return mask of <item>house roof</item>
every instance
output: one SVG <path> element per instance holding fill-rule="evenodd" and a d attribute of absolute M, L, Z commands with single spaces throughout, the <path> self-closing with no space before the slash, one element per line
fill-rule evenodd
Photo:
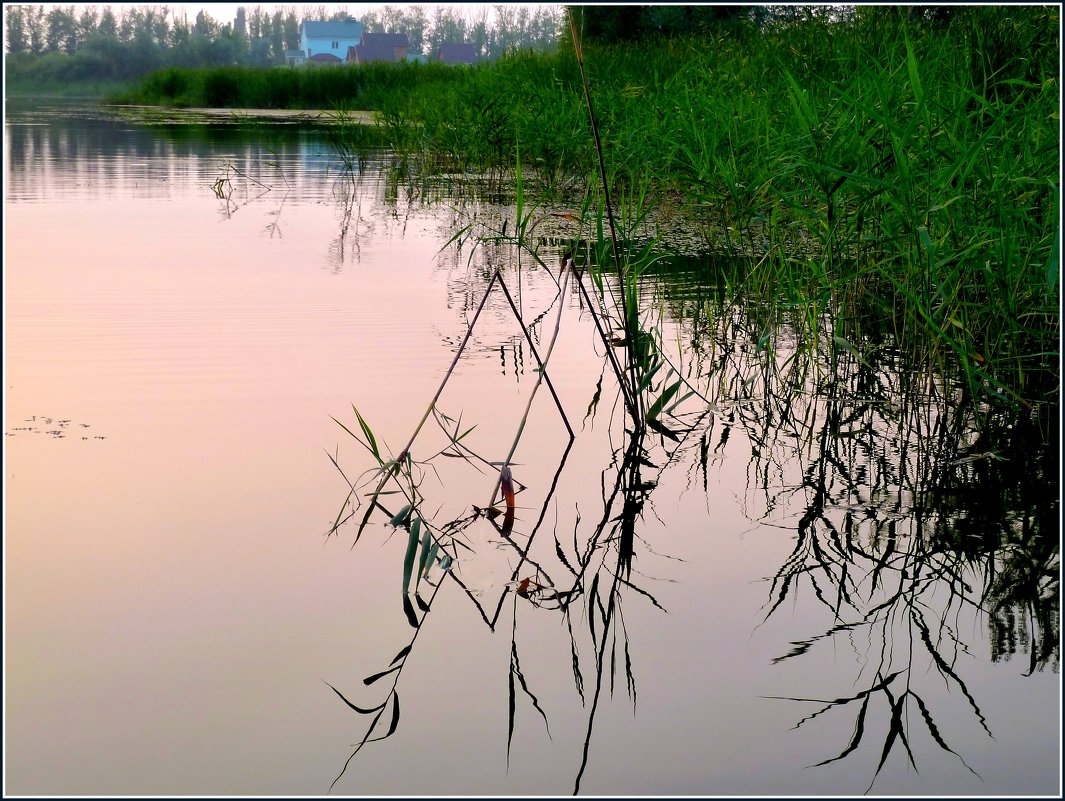
<path fill-rule="evenodd" d="M 375 46 L 395 48 L 398 47 L 409 47 L 409 40 L 406 34 L 398 33 L 391 33 L 373 32 L 373 33 L 363 33 L 361 44 L 365 46 Z"/>
<path fill-rule="evenodd" d="M 373 61 L 383 61 L 392 62 L 397 61 L 397 49 L 393 47 L 376 44 L 360 45 L 354 48 L 348 48 L 355 51 L 355 60 L 361 64 Z M 352 57 L 349 53 L 349 61 Z"/>
<path fill-rule="evenodd" d="M 333 63 L 334 62 L 340 63 L 342 60 L 338 57 L 330 53 L 318 53 L 311 56 L 308 60 L 312 61 Z"/>
<path fill-rule="evenodd" d="M 406 34 L 364 34 L 362 43 L 356 47 L 349 47 L 347 57 L 349 62 L 354 61 L 360 64 L 376 61 L 396 62 L 402 60 L 403 53 L 398 52 L 408 46 L 408 40 Z"/>
<path fill-rule="evenodd" d="M 288 49 L 290 50 L 285 50 L 285 58 L 306 58 L 306 55 L 303 50 L 296 49 L 294 50 Z"/>
<path fill-rule="evenodd" d="M 437 59 L 442 62 L 450 64 L 474 64 L 477 60 L 477 54 L 475 45 L 471 43 L 453 42 L 446 42 L 441 44 L 437 52 Z"/>
<path fill-rule="evenodd" d="M 361 23 L 353 22 L 304 21 L 302 25 L 307 38 L 328 39 L 359 39 L 363 33 L 363 27 Z"/>

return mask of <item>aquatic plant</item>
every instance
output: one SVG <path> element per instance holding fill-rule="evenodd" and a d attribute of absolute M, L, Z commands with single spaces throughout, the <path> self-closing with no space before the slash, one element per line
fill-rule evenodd
<path fill-rule="evenodd" d="M 873 704 L 886 704 L 887 724 L 870 789 L 897 747 L 916 765 L 910 720 L 917 719 L 939 749 L 966 764 L 918 677 L 924 667 L 963 696 L 978 726 L 991 730 L 957 663 L 961 646 L 951 624 L 959 608 L 987 614 L 1005 651 L 1017 636 L 1017 615 L 1041 626 L 1031 642 L 1033 668 L 1053 662 L 1057 612 L 1050 600 L 1058 551 L 1041 535 L 1005 538 L 982 550 L 951 540 L 959 509 L 936 493 L 961 488 L 976 472 L 1007 458 L 1004 446 L 986 444 L 1006 416 L 1047 434 L 1053 415 L 996 376 L 985 340 L 971 340 L 982 294 L 964 260 L 988 244 L 941 223 L 923 174 L 968 178 L 964 168 L 942 166 L 931 139 L 948 142 L 944 120 L 973 119 L 957 108 L 934 121 L 925 68 L 904 31 L 897 44 L 906 55 L 866 96 L 827 85 L 828 105 L 813 102 L 809 71 L 780 71 L 792 117 L 788 158 L 755 149 L 766 162 L 750 182 L 740 180 L 744 148 L 731 130 L 704 135 L 716 150 L 712 168 L 701 164 L 697 192 L 730 208 L 720 223 L 741 221 L 726 243 L 739 252 L 763 234 L 767 247 L 719 275 L 711 298 L 648 298 L 646 278 L 665 268 L 663 255 L 640 232 L 657 187 L 617 167 L 632 151 L 611 135 L 612 113 L 600 128 L 577 28 L 571 31 L 597 178 L 573 212 L 543 212 L 526 201 L 524 147 L 514 146 L 515 216 L 494 229 L 476 218 L 459 227 L 446 246 L 507 247 L 517 263 L 515 292 L 500 269 L 492 271 L 449 369 L 406 445 L 393 456 L 356 409 L 356 424 L 342 428 L 373 457 L 375 468 L 354 482 L 329 534 L 357 518 L 356 543 L 374 518 L 407 535 L 402 561 L 403 609 L 416 633 L 386 668 L 363 679 L 366 686 L 394 677 L 384 701 L 360 707 L 333 688 L 356 713 L 374 716 L 351 758 L 366 744 L 395 734 L 400 716 L 396 684 L 440 586 L 454 580 L 494 632 L 509 596 L 512 615 L 508 692 L 508 764 L 518 702 L 524 698 L 549 722 L 518 655 L 518 599 L 562 613 L 570 636 L 574 687 L 589 715 L 573 792 L 579 792 L 588 761 L 599 700 L 620 675 L 634 705 L 637 687 L 621 610 L 623 597 L 639 597 L 659 607 L 656 597 L 632 580 L 639 526 L 661 472 L 685 458 L 706 484 L 711 466 L 733 430 L 741 427 L 753 445 L 752 465 L 766 490 L 766 519 L 779 502 L 768 489 L 806 499 L 792 553 L 770 581 L 767 620 L 806 583 L 831 620 L 824 631 L 798 641 L 776 662 L 786 664 L 836 637 L 865 637 L 882 656 L 857 690 L 824 700 L 787 695 L 789 701 L 821 704 L 800 725 L 844 711 L 854 712 L 854 734 L 824 765 L 844 759 L 874 737 Z M 536 520 L 521 542 L 515 534 L 517 499 L 530 489 L 515 479 L 513 459 L 539 387 L 548 385 L 571 445 L 575 431 L 550 382 L 550 360 L 568 294 L 576 294 L 592 317 L 605 361 L 586 416 L 601 408 L 604 377 L 624 412 L 624 439 L 602 474 L 603 507 L 590 531 L 581 531 L 577 512 L 571 545 L 554 533 L 552 566 L 533 556 L 533 547 L 570 449 L 563 451 Z M 493 292 L 504 296 L 520 338 L 537 359 L 537 378 L 517 421 L 517 434 L 502 460 L 476 452 L 466 441 L 473 428 L 439 402 Z M 509 558 L 509 578 L 493 606 L 462 581 L 461 558 L 477 530 L 489 530 Z M 492 489 L 486 507 L 468 502 L 458 513 L 431 513 L 425 477 L 445 474 L 444 460 L 480 472 Z M 548 270 L 559 289 L 548 309 L 528 309 L 520 290 L 524 270 Z M 561 272 L 550 270 L 536 229 L 554 216 L 573 225 L 561 245 Z M 671 354 L 662 326 L 667 305 L 692 307 L 679 315 L 692 350 Z M 768 479 L 785 457 L 800 452 L 807 467 L 798 486 Z M 542 358 L 531 331 L 558 304 L 555 328 Z M 885 510 L 872 494 L 896 495 L 913 493 L 913 505 Z M 1042 504 L 1031 530 L 1051 528 L 1055 504 Z M 844 159 L 878 153 L 870 174 Z M 886 374 L 909 377 L 909 392 L 884 385 Z M 1009 509 L 1000 516 L 1007 530 L 1028 512 Z M 887 638 L 896 636 L 909 660 L 898 663 Z M 777 117 L 757 114 L 767 142 Z M 942 260 L 938 249 L 961 247 L 960 261 Z M 588 641 L 593 649 L 591 677 L 579 652 Z M 939 586 L 949 589 L 946 606 L 930 601 Z M 913 120 L 899 124 L 896 112 L 914 107 Z M 884 449 L 896 449 L 900 467 L 893 469 Z M 431 420 L 438 445 L 422 440 Z M 688 145 L 682 156 L 695 162 L 700 149 Z M 961 384 L 952 381 L 953 364 L 960 365 Z M 782 173 L 794 184 L 781 192 Z M 885 72 L 871 61 L 870 75 Z"/>

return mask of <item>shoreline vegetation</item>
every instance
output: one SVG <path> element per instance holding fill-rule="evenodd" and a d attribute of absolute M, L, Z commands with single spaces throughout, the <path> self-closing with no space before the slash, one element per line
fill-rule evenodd
<path fill-rule="evenodd" d="M 856 322 L 846 340 L 876 342 L 887 336 L 926 361 L 930 373 L 955 375 L 977 405 L 1057 408 L 1059 391 L 1060 113 L 1058 6 L 978 7 L 957 8 L 946 20 L 909 17 L 899 8 L 866 9 L 843 22 L 810 15 L 765 26 L 732 25 L 693 36 L 582 46 L 599 121 L 608 184 L 615 199 L 669 200 L 714 233 L 714 249 L 756 259 L 742 290 L 800 310 L 811 323 L 828 314 Z M 108 102 L 244 114 L 293 114 L 295 109 L 327 109 L 337 150 L 349 153 L 358 148 L 368 116 L 393 149 L 423 170 L 454 172 L 512 171 L 516 163 L 547 192 L 577 183 L 596 204 L 603 194 L 573 46 L 563 39 L 555 52 L 520 52 L 471 68 L 429 64 L 373 64 L 360 67 L 167 69 L 152 74 Z"/>

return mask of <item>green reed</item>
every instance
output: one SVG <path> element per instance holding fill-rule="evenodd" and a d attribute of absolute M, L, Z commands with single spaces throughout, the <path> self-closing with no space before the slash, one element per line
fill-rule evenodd
<path fill-rule="evenodd" d="M 442 164 L 502 169 L 504 154 L 513 158 L 516 214 L 496 231 L 465 225 L 449 242 L 510 246 L 517 262 L 515 294 L 496 270 L 447 373 L 405 447 L 392 457 L 359 413 L 347 432 L 371 453 L 376 466 L 350 492 L 330 532 L 362 511 L 356 541 L 374 515 L 407 535 L 402 563 L 403 607 L 414 633 L 385 669 L 362 679 L 366 687 L 393 678 L 384 699 L 364 708 L 335 693 L 369 722 L 359 746 L 393 735 L 400 719 L 396 683 L 444 578 L 462 582 L 449 568 L 469 526 L 488 524 L 508 543 L 516 519 L 510 464 L 541 380 L 549 383 L 548 363 L 571 286 L 591 312 L 625 409 L 629 445 L 586 551 L 567 556 L 555 534 L 555 552 L 575 579 L 568 591 L 538 566 L 533 576 L 511 575 L 515 599 L 509 681 L 508 760 L 519 687 L 548 722 L 517 660 L 517 599 L 558 605 L 572 631 L 577 602 L 583 598 L 596 664 L 577 792 L 588 760 L 598 699 L 621 662 L 635 703 L 627 640 L 617 651 L 622 588 L 652 597 L 629 582 L 638 519 L 655 483 L 639 472 L 697 447 L 705 487 L 709 463 L 735 425 L 744 429 L 767 476 L 775 447 L 799 448 L 818 469 L 804 474 L 802 489 L 811 492 L 794 553 L 771 581 L 769 615 L 807 578 L 838 620 L 823 638 L 878 622 L 875 592 L 884 586 L 908 603 L 932 586 L 912 579 L 914 560 L 950 581 L 966 569 L 965 560 L 918 537 L 898 539 L 896 520 L 852 511 L 866 484 L 849 467 L 864 463 L 886 492 L 912 486 L 917 503 L 943 486 L 965 486 L 1001 453 L 976 449 L 989 432 L 970 408 L 946 407 L 965 425 L 955 426 L 936 414 L 937 437 L 919 435 L 923 409 L 940 406 L 921 378 L 959 370 L 972 397 L 1022 406 L 1055 391 L 1029 384 L 1029 373 L 1051 373 L 1047 331 L 1056 329 L 1056 202 L 1046 165 L 1057 158 L 1047 135 L 1050 83 L 975 87 L 972 62 L 900 25 L 846 40 L 825 30 L 823 50 L 772 52 L 751 42 L 746 60 L 722 37 L 712 92 L 692 64 L 653 63 L 638 82 L 620 48 L 584 60 L 578 32 L 573 33 L 579 105 L 573 103 L 573 71 L 558 70 L 553 88 L 534 83 L 536 59 L 515 59 L 498 68 L 529 72 L 529 92 L 503 92 L 490 70 L 472 71 L 444 95 L 456 102 L 452 115 L 397 101 L 385 115 L 410 140 L 394 147 L 442 157 Z M 538 363 L 538 379 L 503 461 L 480 457 L 462 442 L 470 428 L 442 413 L 436 405 L 493 291 L 502 291 Z M 566 87 L 558 115 L 583 136 L 571 158 L 589 172 L 570 248 L 564 253 L 554 333 L 542 359 L 534 346 L 521 296 L 521 271 L 547 267 L 535 230 L 542 216 L 526 194 L 526 179 L 552 167 L 529 120 L 543 119 L 537 103 Z M 679 192 L 705 212 L 725 250 L 750 256 L 719 272 L 695 314 L 680 313 L 642 290 L 662 259 L 640 231 L 665 190 Z M 897 742 L 906 746 L 911 716 L 943 750 L 958 755 L 938 731 L 934 710 L 910 675 L 886 658 L 876 679 L 853 695 L 822 702 L 820 714 L 855 709 L 855 735 L 831 763 L 853 752 L 873 727 L 864 724 L 868 704 L 887 702 L 890 715 L 877 774 Z M 489 469 L 490 502 L 452 520 L 435 519 L 422 478 L 443 458 Z M 953 636 L 948 624 L 917 610 L 905 621 L 913 652 L 923 649 L 941 679 L 960 688 L 981 725 L 982 713 L 935 640 Z M 897 434 L 918 450 L 919 480 L 893 474 L 911 464 L 882 459 L 879 438 Z M 1010 573 L 989 596 L 1007 617 L 1031 582 Z M 833 519 L 842 508 L 849 522 L 869 552 L 846 550 Z M 670 353 L 663 330 L 667 316 L 686 322 L 685 343 Z M 427 448 L 419 433 L 432 420 L 446 440 L 441 450 Z M 850 573 L 856 553 L 869 560 L 872 588 Z M 902 362 L 914 385 L 901 392 L 890 381 Z M 596 571 L 590 557 L 616 547 L 616 561 Z M 657 88 L 663 84 L 688 106 L 664 106 Z M 700 413 L 686 420 L 681 406 L 696 394 Z M 585 698 L 574 636 L 574 670 L 578 693 Z M 942 514 L 935 533 L 947 535 L 957 524 Z M 743 81 L 753 74 L 763 81 L 764 97 Z M 971 441 L 973 451 L 946 463 L 942 453 L 959 454 Z M 600 402 L 601 378 L 588 408 L 591 416 Z M 715 419 L 722 423 L 716 446 L 709 436 Z M 813 639 L 782 658 L 799 657 Z M 839 624 L 841 610 L 860 619 Z M 556 396 L 562 422 L 574 433 Z"/>

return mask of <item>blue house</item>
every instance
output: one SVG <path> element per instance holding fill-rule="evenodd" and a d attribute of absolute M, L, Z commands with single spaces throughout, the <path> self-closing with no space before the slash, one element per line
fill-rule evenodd
<path fill-rule="evenodd" d="M 360 44 L 363 31 L 362 24 L 354 21 L 338 22 L 305 21 L 301 25 L 300 32 L 300 47 L 308 61 L 320 61 L 333 59 L 322 59 L 323 56 L 333 56 L 339 62 L 344 62 L 349 48 Z"/>

